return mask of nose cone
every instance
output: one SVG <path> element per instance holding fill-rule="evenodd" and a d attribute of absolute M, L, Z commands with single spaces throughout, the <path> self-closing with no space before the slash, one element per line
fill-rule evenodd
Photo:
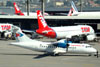
<path fill-rule="evenodd" d="M 88 52 L 92 53 L 96 53 L 98 51 L 94 48 L 90 48 L 92 49 Z"/>

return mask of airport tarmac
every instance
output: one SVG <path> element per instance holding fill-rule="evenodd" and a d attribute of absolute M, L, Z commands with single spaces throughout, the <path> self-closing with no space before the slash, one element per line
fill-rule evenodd
<path fill-rule="evenodd" d="M 10 40 L 6 41 L 0 40 L 0 67 L 100 67 L 100 56 L 99 54 L 99 58 L 97 58 L 94 56 L 90 56 L 82 54 L 66 54 L 59 56 L 55 56 L 57 57 L 52 56 L 42 55 L 45 53 L 33 51 L 18 47 L 11 45 L 9 45 L 10 43 L 16 41 L 14 40 Z M 91 42 L 93 43 L 91 43 L 100 53 L 100 44 L 98 43 Z"/>

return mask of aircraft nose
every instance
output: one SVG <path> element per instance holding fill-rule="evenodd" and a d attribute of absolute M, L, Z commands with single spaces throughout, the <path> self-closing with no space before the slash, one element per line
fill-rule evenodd
<path fill-rule="evenodd" d="M 98 51 L 94 48 L 92 48 L 91 52 L 94 53 L 96 53 Z"/>

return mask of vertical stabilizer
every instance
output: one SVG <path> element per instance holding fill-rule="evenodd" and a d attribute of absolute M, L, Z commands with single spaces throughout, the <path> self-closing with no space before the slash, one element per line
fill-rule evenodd
<path fill-rule="evenodd" d="M 73 10 L 73 13 L 78 13 L 78 10 L 75 5 L 73 1 L 71 1 L 71 6 Z"/>
<path fill-rule="evenodd" d="M 48 28 L 48 26 L 43 16 L 44 15 L 42 15 L 40 10 L 37 10 L 37 17 L 38 21 L 39 29 Z"/>
<path fill-rule="evenodd" d="M 72 9 L 70 9 L 68 15 L 66 16 L 72 16 Z"/>
<path fill-rule="evenodd" d="M 13 30 L 14 34 L 15 37 L 17 42 L 23 42 L 28 41 L 32 41 L 29 37 L 24 34 L 19 27 L 15 26 L 13 26 Z"/>
<path fill-rule="evenodd" d="M 56 33 L 53 29 L 48 26 L 45 20 L 40 11 L 41 10 L 37 10 L 37 16 L 39 29 L 36 30 L 36 34 L 37 33 L 41 35 L 47 36 L 48 37 L 55 38 L 56 37 Z"/>
<path fill-rule="evenodd" d="M 13 4 L 14 6 L 16 16 L 17 15 L 24 15 L 19 8 L 16 3 L 15 1 Z"/>

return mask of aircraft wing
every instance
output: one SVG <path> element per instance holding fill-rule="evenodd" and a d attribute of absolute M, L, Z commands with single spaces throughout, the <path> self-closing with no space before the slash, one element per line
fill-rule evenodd
<path fill-rule="evenodd" d="M 75 36 L 78 35 L 76 36 L 81 35 L 83 34 L 74 34 L 76 33 L 68 35 L 67 34 L 66 38 L 72 38 L 72 36 Z"/>
<path fill-rule="evenodd" d="M 30 33 L 34 33 L 36 31 L 30 30 L 22 30 L 23 32 Z"/>
<path fill-rule="evenodd" d="M 20 44 L 20 42 L 13 42 L 8 45 L 15 45 L 16 46 Z"/>

